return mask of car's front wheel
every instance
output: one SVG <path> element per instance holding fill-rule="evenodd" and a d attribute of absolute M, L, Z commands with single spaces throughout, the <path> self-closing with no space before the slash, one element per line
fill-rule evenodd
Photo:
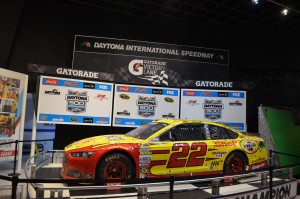
<path fill-rule="evenodd" d="M 246 170 L 247 160 L 243 154 L 239 152 L 233 152 L 229 154 L 225 161 L 224 168 L 224 173 L 230 174 L 234 173 L 243 172 Z"/>
<path fill-rule="evenodd" d="M 111 153 L 102 158 L 99 163 L 97 167 L 97 179 L 130 179 L 134 177 L 135 173 L 134 165 L 133 164 L 131 160 L 125 155 L 121 153 Z"/>

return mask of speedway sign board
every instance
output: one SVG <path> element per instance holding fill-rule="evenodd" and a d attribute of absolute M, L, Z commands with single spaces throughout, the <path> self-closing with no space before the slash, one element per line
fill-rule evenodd
<path fill-rule="evenodd" d="M 109 83 L 86 81 L 53 77 L 45 76 L 41 76 L 40 81 L 37 116 L 37 122 L 42 123 L 69 124 L 94 125 L 98 125 L 111 126 L 111 120 L 113 89 L 113 84 Z"/>
<path fill-rule="evenodd" d="M 133 85 L 117 84 L 115 86 L 114 102 L 113 121 L 113 126 L 120 126 L 135 127 L 140 126 L 146 123 L 149 123 L 156 119 L 179 118 L 179 89 L 174 88 L 154 87 Z"/>
<path fill-rule="evenodd" d="M 190 89 L 181 89 L 181 103 L 180 107 L 181 119 L 193 119 L 208 120 L 221 123 L 226 124 L 238 130 L 242 131 L 246 131 L 246 91 L 213 90 Z"/>
<path fill-rule="evenodd" d="M 72 69 L 83 69 L 91 71 L 99 71 L 106 73 L 105 77 L 112 77 L 113 81 L 126 84 L 135 84 L 178 87 L 186 86 L 190 86 L 190 82 L 181 78 L 181 73 L 192 79 L 196 78 L 208 80 L 228 81 L 229 67 L 229 53 L 227 50 L 206 48 L 200 47 L 171 44 L 153 42 L 113 38 L 97 37 L 80 35 L 76 35 L 74 41 L 73 62 Z"/>

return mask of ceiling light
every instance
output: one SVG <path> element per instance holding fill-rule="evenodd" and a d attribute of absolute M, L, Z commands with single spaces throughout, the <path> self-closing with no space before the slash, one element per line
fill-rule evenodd
<path fill-rule="evenodd" d="M 252 0 L 253 5 L 254 4 L 258 4 L 259 2 L 259 0 Z"/>
<path fill-rule="evenodd" d="M 288 9 L 283 9 L 281 12 L 282 15 L 286 16 L 288 13 Z"/>

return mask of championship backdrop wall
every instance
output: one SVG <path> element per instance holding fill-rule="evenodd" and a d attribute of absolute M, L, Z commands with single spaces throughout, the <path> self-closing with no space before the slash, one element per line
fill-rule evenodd
<path fill-rule="evenodd" d="M 115 87 L 114 101 L 113 124 L 115 126 L 121 126 L 134 127 L 141 126 L 142 124 L 151 122 L 156 119 L 179 118 L 179 95 L 180 89 L 172 88 L 143 86 L 116 84 Z"/>
<path fill-rule="evenodd" d="M 189 119 L 208 120 L 216 122 L 223 123 L 241 131 L 246 131 L 246 91 L 235 91 L 213 90 L 189 89 L 181 89 L 181 95 L 180 118 L 183 119 Z"/>
<path fill-rule="evenodd" d="M 113 95 L 113 84 L 109 83 L 87 81 L 52 77 L 46 76 L 41 76 L 40 81 L 40 85 L 38 99 L 37 120 L 38 123 L 74 124 L 81 125 L 98 125 L 111 126 L 112 97 Z"/>

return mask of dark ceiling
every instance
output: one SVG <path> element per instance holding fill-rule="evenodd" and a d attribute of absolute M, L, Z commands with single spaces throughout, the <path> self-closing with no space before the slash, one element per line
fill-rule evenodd
<path fill-rule="evenodd" d="M 136 16 L 140 16 L 159 19 L 166 18 L 183 21 L 187 21 L 195 23 L 210 23 L 230 25 L 242 25 L 265 26 L 300 26 L 300 0 L 259 0 L 258 4 L 252 3 L 252 0 L 59 0 L 59 2 L 69 3 L 83 6 L 92 7 L 96 9 L 103 9 L 113 13 L 121 13 Z M 284 8 L 288 8 L 289 12 L 287 16 L 283 16 L 281 12 Z"/>

